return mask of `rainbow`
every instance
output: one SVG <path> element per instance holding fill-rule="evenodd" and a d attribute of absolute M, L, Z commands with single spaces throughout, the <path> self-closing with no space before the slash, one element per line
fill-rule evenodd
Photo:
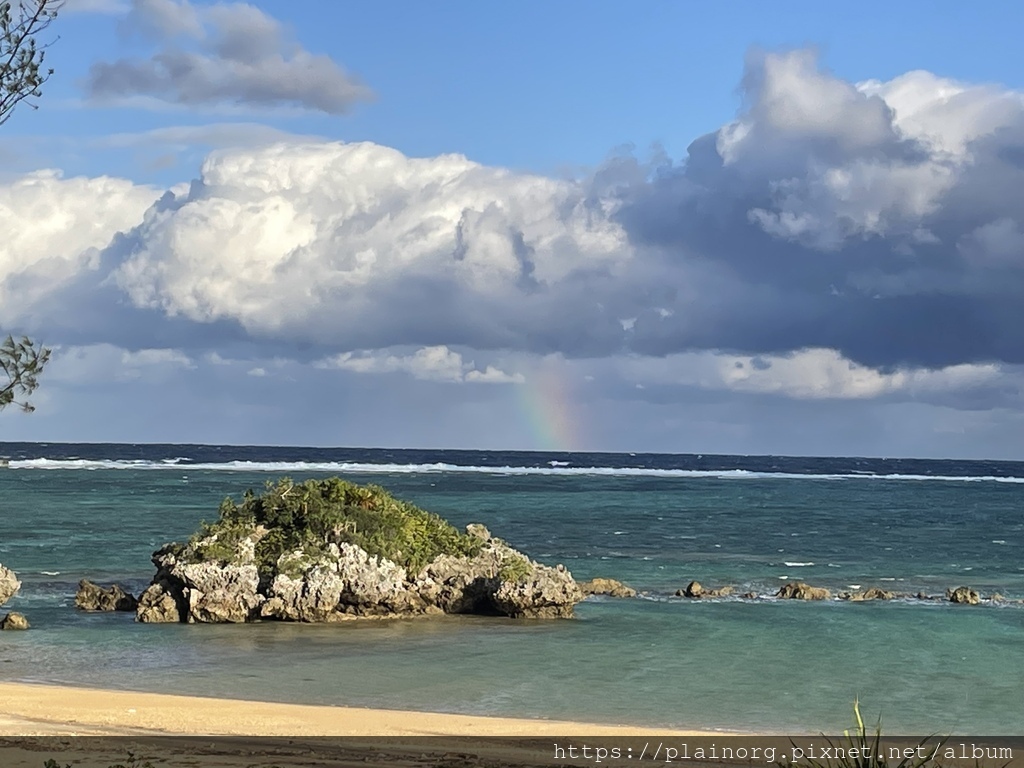
<path fill-rule="evenodd" d="M 564 361 L 545 361 L 545 365 L 534 370 L 526 379 L 525 383 L 517 387 L 520 407 L 533 436 L 534 449 L 565 452 L 583 450 L 586 442 L 578 407 Z"/>

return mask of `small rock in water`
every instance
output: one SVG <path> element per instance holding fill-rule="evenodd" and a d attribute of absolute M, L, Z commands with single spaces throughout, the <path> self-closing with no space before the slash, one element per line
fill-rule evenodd
<path fill-rule="evenodd" d="M 896 592 L 886 590 L 876 587 L 872 587 L 864 592 L 864 600 L 890 600 L 894 599 L 898 596 Z"/>
<path fill-rule="evenodd" d="M 135 611 L 137 606 L 137 599 L 115 583 L 107 589 L 88 580 L 82 580 L 79 584 L 75 599 L 76 608 L 87 611 Z"/>
<path fill-rule="evenodd" d="M 600 577 L 587 581 L 580 582 L 579 586 L 584 595 L 604 595 L 621 598 L 629 598 L 636 597 L 636 590 L 615 579 L 601 578 Z"/>
<path fill-rule="evenodd" d="M 980 602 L 980 597 L 977 591 L 965 586 L 962 586 L 955 589 L 947 589 L 946 597 L 948 601 L 954 603 L 975 605 Z"/>
<path fill-rule="evenodd" d="M 776 598 L 808 600 L 826 600 L 831 598 L 831 593 L 828 589 L 819 587 L 814 587 L 802 582 L 790 582 L 781 587 L 776 594 Z"/>
<path fill-rule="evenodd" d="M 10 612 L 0 619 L 0 630 L 26 630 L 30 628 L 30 624 L 23 614 L 15 612 Z"/>
<path fill-rule="evenodd" d="M 704 594 L 704 590 L 701 584 L 696 581 L 691 581 L 685 588 L 677 591 L 675 596 L 684 596 L 690 598 L 699 598 Z"/>

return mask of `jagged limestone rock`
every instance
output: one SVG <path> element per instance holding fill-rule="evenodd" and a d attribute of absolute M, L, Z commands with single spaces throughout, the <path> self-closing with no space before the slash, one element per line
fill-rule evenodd
<path fill-rule="evenodd" d="M 26 630 L 31 627 L 27 619 L 23 614 L 16 612 L 10 612 L 0 619 L 0 630 Z"/>
<path fill-rule="evenodd" d="M 87 580 L 82 580 L 79 584 L 75 599 L 76 608 L 87 611 L 135 611 L 138 603 L 135 597 L 116 584 L 106 588 Z"/>
<path fill-rule="evenodd" d="M 4 604 L 19 591 L 21 584 L 14 572 L 5 566 L 0 565 L 0 605 Z"/>
<path fill-rule="evenodd" d="M 136 620 L 145 623 L 181 623 L 187 614 L 187 608 L 184 603 L 184 597 L 179 587 L 165 579 L 160 579 L 151 584 L 142 594 L 139 599 L 136 611 Z"/>
<path fill-rule="evenodd" d="M 947 589 L 946 597 L 948 601 L 954 603 L 976 605 L 980 603 L 980 596 L 978 592 L 966 586 L 962 586 L 954 589 Z"/>
<path fill-rule="evenodd" d="M 247 495 L 241 507 L 229 500 L 222 505 L 220 522 L 206 527 L 185 545 L 169 544 L 152 555 L 158 574 L 139 600 L 137 620 L 147 622 L 185 621 L 194 623 L 247 622 L 263 619 L 308 622 L 334 622 L 359 617 L 411 616 L 441 613 L 476 613 L 526 617 L 567 617 L 584 595 L 567 569 L 540 565 L 492 535 L 484 525 L 472 524 L 462 534 L 437 517 L 390 497 L 381 489 L 362 487 L 336 479 L 295 484 L 285 480 L 262 496 Z"/>
<path fill-rule="evenodd" d="M 620 598 L 629 598 L 636 597 L 637 593 L 636 590 L 617 580 L 613 579 L 599 577 L 588 581 L 579 582 L 579 587 L 585 596 L 594 595 L 602 595 Z"/>

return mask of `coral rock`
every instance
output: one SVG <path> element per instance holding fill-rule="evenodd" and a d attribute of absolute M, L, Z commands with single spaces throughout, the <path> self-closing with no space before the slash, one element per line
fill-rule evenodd
<path fill-rule="evenodd" d="M 778 598 L 789 599 L 812 600 L 826 600 L 831 598 L 831 593 L 828 589 L 819 587 L 814 587 L 802 582 L 790 582 L 779 589 L 775 596 Z"/>
<path fill-rule="evenodd" d="M 79 584 L 75 599 L 76 608 L 87 611 L 135 611 L 138 603 L 135 597 L 128 593 L 116 583 L 108 588 L 104 588 L 88 580 L 82 580 Z"/>

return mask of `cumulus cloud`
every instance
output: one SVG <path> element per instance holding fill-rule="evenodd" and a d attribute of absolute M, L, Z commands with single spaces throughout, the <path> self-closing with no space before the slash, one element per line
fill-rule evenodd
<path fill-rule="evenodd" d="M 328 369 L 332 368 L 370 374 L 401 372 L 409 374 L 418 380 L 446 382 L 509 383 L 523 383 L 526 379 L 520 374 L 509 374 L 489 364 L 482 370 L 477 369 L 472 361 L 464 361 L 461 354 L 443 345 L 421 348 L 408 355 L 394 354 L 378 351 L 348 352 L 333 356 L 317 362 L 315 367 Z"/>
<path fill-rule="evenodd" d="M 264 108 L 295 107 L 332 114 L 345 114 L 356 104 L 372 98 L 372 92 L 328 56 L 312 54 L 293 41 L 282 24 L 253 5 L 237 2 L 198 7 L 187 0 L 134 0 L 123 27 L 155 41 L 158 49 L 147 59 L 127 58 L 93 64 L 84 86 L 89 99 L 101 102 L 133 102 L 144 105 L 173 104 L 189 107 L 226 105 Z"/>
<path fill-rule="evenodd" d="M 134 304 L 198 322 L 232 321 L 258 337 L 298 340 L 343 350 L 446 345 L 585 356 L 630 352 L 657 356 L 702 349 L 778 355 L 805 349 L 830 349 L 863 366 L 941 368 L 963 363 L 1024 362 L 1024 262 L 1017 256 L 1024 205 L 1013 191 L 1024 181 L 1024 101 L 1019 94 L 989 86 L 970 86 L 915 71 L 887 83 L 849 84 L 822 70 L 807 51 L 763 54 L 751 60 L 745 80 L 745 106 L 734 122 L 694 142 L 684 163 L 645 166 L 631 157 L 614 159 L 585 180 L 557 180 L 481 166 L 458 156 L 413 159 L 379 145 L 296 142 L 213 153 L 194 184 L 135 229 L 112 257 L 117 283 Z"/>
<path fill-rule="evenodd" d="M 5 234 L 0 240 L 0 323 L 7 324 L 20 321 L 46 296 L 56 292 L 79 272 L 98 269 L 100 264 L 99 250 L 108 244 L 117 232 L 134 226 L 160 193 L 125 180 L 106 177 L 63 179 L 58 171 L 46 170 L 29 174 L 0 187 L 0 230 Z"/>
<path fill-rule="evenodd" d="M 353 374 L 401 373 L 424 381 L 520 381 L 521 361 L 554 354 L 569 360 L 631 360 L 630 397 L 662 397 L 667 386 L 821 400 L 975 398 L 973 402 L 1007 402 L 1024 358 L 1024 156 L 1024 97 L 991 85 L 974 86 L 915 71 L 888 82 L 846 83 L 821 68 L 812 53 L 800 51 L 754 55 L 743 83 L 745 104 L 734 120 L 692 144 L 683 163 L 616 156 L 585 179 L 565 180 L 486 167 L 456 155 L 414 159 L 381 145 L 300 140 L 252 131 L 253 143 L 210 153 L 197 178 L 162 195 L 118 181 L 124 205 L 95 186 L 112 180 L 42 180 L 69 201 L 46 229 L 26 225 L 44 213 L 11 216 L 19 247 L 6 274 L 30 270 L 49 253 L 67 274 L 92 275 L 73 299 L 119 306 L 119 346 L 177 348 L 196 358 L 225 340 L 253 354 L 232 354 L 240 373 L 272 370 L 260 361 L 290 356 Z M 214 22 L 196 7 L 180 17 L 169 13 L 176 1 L 146 3 L 149 34 L 193 40 Z M 7 188 L 6 206 L 17 213 L 31 196 Z M 599 385 L 608 371 L 586 370 Z"/>
<path fill-rule="evenodd" d="M 588 290 L 603 282 L 603 294 L 616 304 L 613 288 L 633 257 L 623 231 L 587 199 L 583 185 L 482 166 L 457 155 L 416 160 L 375 144 L 289 143 L 253 150 L 216 152 L 205 162 L 200 179 L 185 194 L 166 200 L 109 255 L 120 263 L 112 277 L 136 305 L 201 322 L 232 319 L 255 335 L 303 339 L 348 350 L 410 345 L 462 344 L 479 348 L 522 348 L 529 342 L 557 347 L 570 326 L 585 340 L 594 324 L 622 327 Z"/>
<path fill-rule="evenodd" d="M 639 318 L 633 333 L 635 349 L 650 354 L 668 354 L 696 348 L 779 354 L 807 348 L 829 348 L 862 365 L 940 368 L 961 363 L 1024 362 L 1024 259 L 1015 244 L 1024 216 L 1024 200 L 1014 192 L 1024 181 L 1024 95 L 989 85 L 974 86 L 915 71 L 888 82 L 847 83 L 821 69 L 810 52 L 763 53 L 751 62 L 744 82 L 745 106 L 735 121 L 692 143 L 685 163 L 644 169 L 621 161 L 617 173 L 620 206 L 615 215 L 636 247 L 661 252 L 670 272 L 663 280 L 678 289 L 671 319 Z"/>

